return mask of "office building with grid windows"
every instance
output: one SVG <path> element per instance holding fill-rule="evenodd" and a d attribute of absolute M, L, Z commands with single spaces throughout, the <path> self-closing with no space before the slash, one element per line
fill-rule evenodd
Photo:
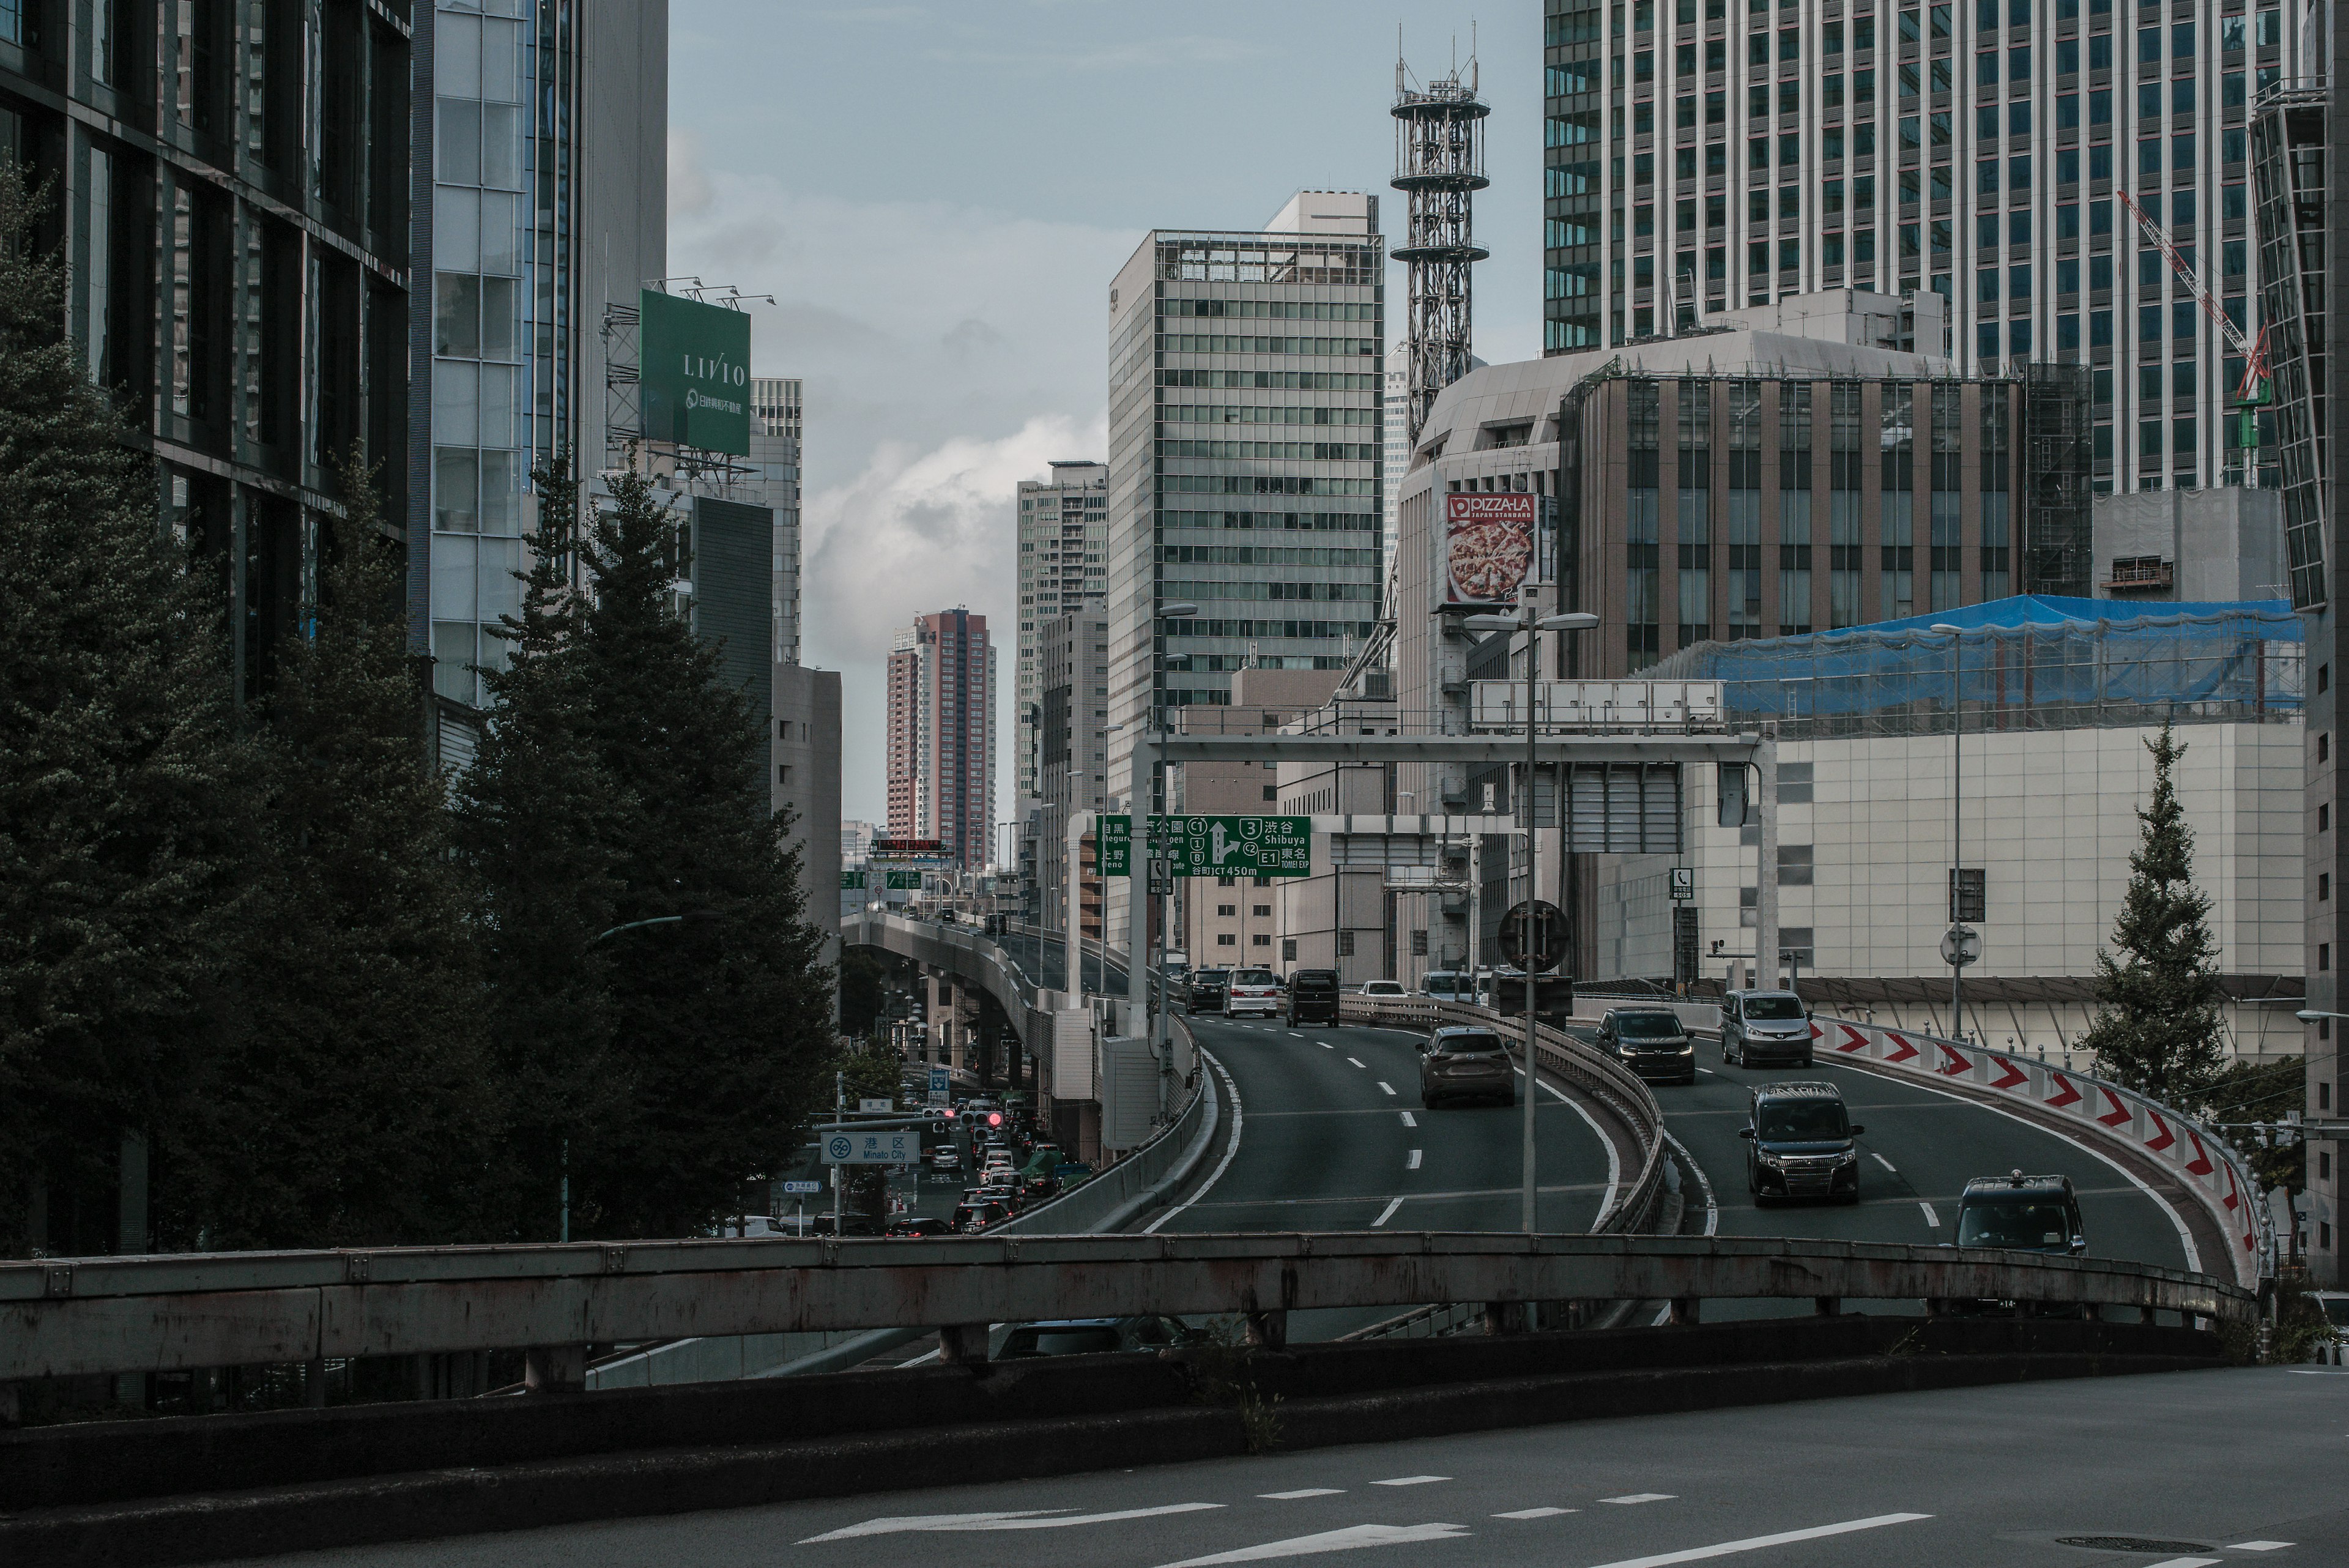
<path fill-rule="evenodd" d="M 1015 797 L 1022 801 L 1044 797 L 1043 707 L 1048 659 L 1041 642 L 1056 618 L 1098 612 L 1106 588 L 1107 466 L 1095 461 L 1053 461 L 1050 480 L 1020 482 L 1018 487 L 1016 662 L 1014 701 Z"/>
<path fill-rule="evenodd" d="M 2241 483 L 2246 465 L 2228 417 L 2243 367 L 2116 197 L 2126 190 L 2172 235 L 2235 320 L 2255 333 L 2261 311 L 2249 187 L 2250 105 L 2261 90 L 2307 73 L 2299 10 L 2230 0 L 2158 5 L 2123 0 L 1949 0 L 1942 4 L 1832 0 L 1546 0 L 1546 353 L 1568 353 L 1692 330 L 1718 311 L 1816 289 L 1938 290 L 1947 302 L 1950 342 L 1915 347 L 1988 375 L 2026 360 L 2065 360 L 2091 367 L 2096 486 L 2107 490 Z"/>
<path fill-rule="evenodd" d="M 891 838 L 936 839 L 963 869 L 978 870 L 991 863 L 998 734 L 996 707 L 997 657 L 985 617 L 959 607 L 920 617 L 895 635 L 887 667 L 886 774 Z"/>

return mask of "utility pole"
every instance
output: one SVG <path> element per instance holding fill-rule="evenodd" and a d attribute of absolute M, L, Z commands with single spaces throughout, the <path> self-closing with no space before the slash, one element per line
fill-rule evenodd
<path fill-rule="evenodd" d="M 843 1191 L 844 1184 L 843 1167 L 835 1163 L 831 1168 L 834 1199 L 833 1236 L 837 1239 L 842 1233 L 843 1211 Z M 834 1124 L 839 1126 L 844 1119 L 844 1071 L 835 1069 L 835 1106 Z"/>

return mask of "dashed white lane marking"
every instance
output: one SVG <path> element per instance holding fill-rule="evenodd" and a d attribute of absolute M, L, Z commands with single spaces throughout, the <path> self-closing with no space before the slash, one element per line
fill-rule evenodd
<path fill-rule="evenodd" d="M 1928 1227 L 1939 1229 L 1940 1223 L 1933 1206 L 1929 1202 L 1920 1200 L 1919 1204 Z"/>
<path fill-rule="evenodd" d="M 1422 1474 L 1371 1481 L 1372 1485 L 1390 1487 L 1413 1486 L 1451 1480 L 1452 1477 L 1431 1474 Z"/>
<path fill-rule="evenodd" d="M 1381 1080 L 1378 1086 L 1389 1096 L 1394 1096 L 1396 1092 L 1391 1084 Z"/>
<path fill-rule="evenodd" d="M 1346 1060 L 1350 1064 L 1358 1068 L 1365 1068 L 1365 1064 L 1358 1059 L 1349 1056 Z"/>
<path fill-rule="evenodd" d="M 1324 1041 L 1315 1043 L 1324 1049 L 1334 1049 L 1330 1043 Z"/>
<path fill-rule="evenodd" d="M 1257 1495 L 1262 1499 L 1275 1501 L 1292 1501 L 1324 1496 L 1342 1494 L 1344 1489 L 1326 1488 L 1304 1488 Z"/>
<path fill-rule="evenodd" d="M 1381 1228 L 1400 1207 L 1403 1200 L 1402 1197 L 1395 1197 L 1372 1222 L 1372 1228 Z"/>
<path fill-rule="evenodd" d="M 1413 1127 L 1417 1126 L 1414 1116 L 1407 1110 L 1400 1113 L 1402 1124 L 1406 1127 Z"/>
<path fill-rule="evenodd" d="M 2230 1545 L 2227 1549 L 2238 1551 L 2265 1552 L 2287 1548 L 2296 1543 L 2278 1541 L 2256 1540 Z"/>
<path fill-rule="evenodd" d="M 1701 1074 L 1706 1075 L 1717 1075 L 1713 1069 L 1700 1067 L 1696 1070 Z"/>
<path fill-rule="evenodd" d="M 1291 1037 L 1304 1038 L 1300 1032 L 1293 1031 L 1288 1031 Z"/>
<path fill-rule="evenodd" d="M 1677 1494 L 1633 1493 L 1598 1500 L 1604 1503 L 1622 1505 L 1640 1504 L 1660 1501 L 1671 1501 Z"/>
<path fill-rule="evenodd" d="M 996 1511 L 988 1512 L 879 1518 L 803 1540 L 801 1545 L 855 1538 L 905 1532 L 971 1532 L 1043 1529 L 1093 1524 L 1222 1509 L 1225 1504 L 1195 1502 L 1099 1513 L 1070 1515 L 1061 1511 Z"/>
<path fill-rule="evenodd" d="M 1871 1157 L 1888 1172 L 1897 1174 L 1897 1168 L 1881 1154 L 1871 1151 Z"/>
<path fill-rule="evenodd" d="M 1417 1169 L 1421 1168 L 1423 1157 L 1423 1150 L 1414 1148 L 1408 1152 L 1406 1169 Z"/>
<path fill-rule="evenodd" d="M 1658 1568 L 1762 1550 L 1779 1545 L 1824 1538 L 1930 1518 L 1928 1514 L 1904 1512 L 1890 1514 L 1725 1542 L 1601 1564 L 1597 1568 Z"/>
<path fill-rule="evenodd" d="M 1408 1526 L 1371 1524 L 1279 1541 L 1166 1564 L 1162 1568 L 1207 1568 L 1211 1565 L 1271 1560 L 1451 1538 L 1468 1534 L 1466 1527 L 1449 1523 L 1431 1523 Z"/>
<path fill-rule="evenodd" d="M 1523 1521 L 1551 1517 L 1578 1511 L 1577 1510 L 1558 1507 L 1539 1507 L 1497 1513 L 1493 1518 Z"/>
<path fill-rule="evenodd" d="M 2222 1559 L 2205 1557 L 2177 1557 L 2151 1564 L 2147 1568 L 2214 1568 L 2223 1563 Z"/>

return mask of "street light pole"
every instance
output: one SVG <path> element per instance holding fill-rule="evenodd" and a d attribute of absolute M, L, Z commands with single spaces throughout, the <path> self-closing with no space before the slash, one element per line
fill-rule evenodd
<path fill-rule="evenodd" d="M 1961 670 L 1962 628 L 1951 623 L 1936 623 L 1929 629 L 1950 636 L 1952 651 L 1952 861 L 1949 877 L 1950 919 L 1952 930 L 1961 923 L 1961 774 L 1962 702 Z M 1951 1038 L 1963 1041 L 1961 990 L 1962 962 L 1951 962 Z"/>
<path fill-rule="evenodd" d="M 1159 701 L 1159 660 L 1154 635 L 1148 708 L 1142 720 L 1151 732 L 1143 737 L 1152 747 L 1152 770 L 1149 785 L 1133 806 L 1134 844 L 1143 887 L 1141 941 L 1130 944 L 1130 962 L 1133 961 L 1136 949 L 1142 963 L 1145 1035 L 1158 1069 L 1158 1119 L 1162 1124 L 1169 1117 L 1172 1096 L 1173 1061 L 1168 1038 L 1168 1000 L 1158 964 L 1151 959 L 1154 941 L 1163 952 L 1163 935 L 1156 929 L 1164 915 L 1152 874 L 1154 843 L 1151 829 L 1154 796 L 1164 783 L 1165 705 Z M 1176 601 L 1160 606 L 1157 612 L 1160 621 L 1195 618 L 1200 613 L 1196 603 Z"/>

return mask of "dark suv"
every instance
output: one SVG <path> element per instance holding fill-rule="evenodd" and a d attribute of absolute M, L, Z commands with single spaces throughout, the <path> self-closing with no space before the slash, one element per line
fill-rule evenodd
<path fill-rule="evenodd" d="M 1191 1013 L 1224 1011 L 1226 992 L 1231 971 L 1228 968 L 1202 968 L 1192 971 L 1188 980 L 1187 1005 Z"/>
<path fill-rule="evenodd" d="M 2071 1179 L 2064 1174 L 2028 1176 L 2017 1169 L 2006 1177 L 1971 1179 L 1961 1191 L 1956 1230 L 1956 1246 L 1994 1248 L 2058 1254 L 2075 1254 L 2086 1251 L 2085 1227 Z"/>
<path fill-rule="evenodd" d="M 1675 1012 L 1668 1009 L 1610 1009 L 1603 1016 L 1598 1030 L 1598 1044 L 1622 1064 L 1644 1079 L 1695 1084 L 1696 1069 L 1692 1039 Z"/>
<path fill-rule="evenodd" d="M 1792 992 L 1743 990 L 1727 992 L 1722 1004 L 1721 1039 L 1723 1063 L 1743 1066 L 1773 1064 L 1809 1066 L 1813 1064 L 1813 1040 L 1807 1010 Z"/>
<path fill-rule="evenodd" d="M 1779 1198 L 1825 1198 L 1853 1204 L 1859 1199 L 1858 1156 L 1855 1141 L 1866 1129 L 1849 1122 L 1837 1086 L 1826 1082 L 1791 1081 L 1761 1085 L 1751 1091 L 1748 1125 L 1738 1135 L 1748 1142 L 1747 1182 L 1759 1208 Z"/>
<path fill-rule="evenodd" d="M 1448 1100 L 1488 1096 L 1515 1104 L 1516 1074 L 1505 1040 L 1493 1031 L 1477 1025 L 1439 1029 L 1422 1044 L 1420 1070 L 1422 1105 L 1433 1109 Z"/>
<path fill-rule="evenodd" d="M 1340 982 L 1337 970 L 1305 969 L 1292 971 L 1288 983 L 1287 1022 L 1292 1028 L 1301 1023 L 1325 1023 L 1335 1025 L 1339 1021 Z"/>

